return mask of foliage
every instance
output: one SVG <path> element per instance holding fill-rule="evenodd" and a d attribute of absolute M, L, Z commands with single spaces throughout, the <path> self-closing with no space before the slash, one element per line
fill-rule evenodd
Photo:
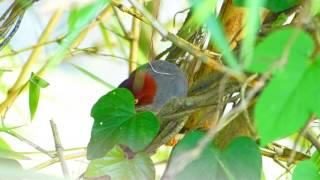
<path fill-rule="evenodd" d="M 101 97 L 92 108 L 91 115 L 94 119 L 94 123 L 92 129 L 91 138 L 88 147 L 88 158 L 91 159 L 102 157 L 117 144 L 127 145 L 133 152 L 141 151 L 150 143 L 157 133 L 159 129 L 159 122 L 152 112 L 135 112 L 134 97 L 129 90 L 120 88 L 112 91 Z"/>
<path fill-rule="evenodd" d="M 257 128 L 260 134 L 262 144 L 264 145 L 276 139 L 282 138 L 298 131 L 307 121 L 313 113 L 320 114 L 317 93 L 319 87 L 314 84 L 320 72 L 319 59 L 310 59 L 310 56 L 313 51 L 313 43 L 311 38 L 305 33 L 297 29 L 283 29 L 272 34 L 259 44 L 254 55 L 255 59 L 249 69 L 258 72 L 266 71 L 272 67 L 274 75 L 271 81 L 261 95 L 257 104 L 255 114 L 257 124 Z M 276 45 L 273 43 L 276 39 L 278 42 Z M 276 66 L 276 63 L 281 64 Z"/>
<path fill-rule="evenodd" d="M 280 12 L 286 10 L 295 6 L 298 5 L 299 1 L 300 0 L 280 0 L 282 1 L 276 0 L 266 0 L 264 7 L 274 12 Z M 245 6 L 245 4 L 247 0 L 233 0 L 233 3 L 236 5 L 241 6 Z"/>
<path fill-rule="evenodd" d="M 158 179 L 156 172 L 158 165 L 163 163 L 166 169 L 162 175 L 164 180 L 170 171 L 174 173 L 173 179 L 223 179 L 230 180 L 263 179 L 262 159 L 267 155 L 277 161 L 292 161 L 295 167 L 291 171 L 293 180 L 308 179 L 320 179 L 319 149 L 311 148 L 299 153 L 310 159 L 295 159 L 296 147 L 282 147 L 277 140 L 287 140 L 298 146 L 300 138 L 309 141 L 312 146 L 319 148 L 319 140 L 309 136 L 314 128 L 319 132 L 319 127 L 309 127 L 320 115 L 320 58 L 319 54 L 320 44 L 320 0 L 313 0 L 306 2 L 298 0 L 233 0 L 223 5 L 221 11 L 218 10 L 219 0 L 188 0 L 190 9 L 177 36 L 172 33 L 162 33 L 164 41 L 171 40 L 172 45 L 161 55 L 171 54 L 167 60 L 178 64 L 187 73 L 190 86 L 196 93 L 170 101 L 160 112 L 147 111 L 145 107 L 137 107 L 134 95 L 127 89 L 115 88 L 97 75 L 97 73 L 75 63 L 68 63 L 86 76 L 112 90 L 101 96 L 92 107 L 91 114 L 93 121 L 90 140 L 86 148 L 86 157 L 89 161 L 84 177 L 90 179 Z M 129 52 L 138 55 L 137 64 L 147 62 L 153 46 L 151 37 L 154 32 L 164 27 L 147 16 L 152 10 L 155 1 L 146 1 L 143 5 L 145 12 L 129 7 L 121 1 L 95 0 L 85 5 L 72 7 L 68 14 L 66 32 L 63 37 L 55 41 L 58 45 L 46 60 L 36 73 L 32 73 L 30 78 L 23 76 L 34 70 L 35 58 L 40 51 L 35 50 L 25 64 L 17 68 L 20 73 L 13 86 L 9 88 L 1 81 L 0 86 L 2 92 L 8 89 L 0 106 L 1 125 L 0 132 L 12 135 L 52 158 L 43 164 L 49 164 L 58 159 L 64 167 L 64 161 L 73 156 L 58 154 L 62 144 L 56 144 L 56 152 L 48 152 L 26 138 L 14 135 L 13 131 L 21 127 L 8 128 L 6 114 L 15 100 L 29 86 L 29 109 L 31 121 L 35 116 L 40 100 L 41 89 L 50 85 L 42 78 L 47 69 L 56 67 L 75 52 L 83 52 L 88 54 L 122 59 L 132 63 L 132 59 L 126 57 L 131 43 L 138 40 L 138 49 Z M 13 150 L 1 135 L 0 142 L 0 177 L 13 178 L 48 179 L 52 178 L 28 170 L 24 170 L 19 161 L 31 159 L 23 153 L 19 153 Z M 0 29 L 1 45 L 6 45 L 17 31 L 27 7 L 23 8 L 14 3 L 0 18 Z M 93 52 L 85 51 L 91 48 L 82 49 L 82 40 L 87 38 L 90 28 L 95 27 L 102 35 L 103 45 L 93 42 Z M 139 40 L 123 25 L 132 20 L 132 15 L 142 22 Z M 16 66 L 12 57 L 27 50 L 16 51 L 6 46 L 0 56 Z M 186 119 L 204 121 L 218 115 L 218 119 L 205 125 L 197 124 L 191 127 L 185 126 Z M 173 144 L 172 150 L 163 151 L 158 147 L 168 142 Z M 234 90 L 226 95 L 222 93 L 224 86 Z M 216 103 L 202 105 L 209 99 L 219 99 Z M 2 79 L 4 73 L 11 72 L 3 66 L 0 73 Z M 291 152 L 273 150 L 276 145 Z M 106 19 L 100 18 L 101 12 L 109 14 Z M 37 1 L 23 0 L 31 5 Z M 297 140 L 285 139 L 294 135 Z M 31 47 L 45 46 L 46 42 Z M 197 34 L 200 30 L 207 31 L 201 35 Z M 220 94 L 210 94 L 218 89 Z M 181 164 L 186 163 L 184 168 L 179 169 Z M 120 57 L 113 55 L 120 52 Z M 245 132 L 245 128 L 249 129 L 250 133 Z M 240 120 L 246 122 L 239 125 Z M 202 115 L 205 120 L 199 119 Z M 196 43 L 203 40 L 202 44 Z"/>
<path fill-rule="evenodd" d="M 249 138 L 245 137 L 240 137 L 233 140 L 230 145 L 221 151 L 214 144 L 210 144 L 204 149 L 199 158 L 193 161 L 186 167 L 177 175 L 177 179 L 189 179 L 191 180 L 200 177 L 205 180 L 206 179 L 251 179 L 261 179 L 262 162 L 261 157 L 257 144 Z M 174 149 L 172 153 L 171 161 L 174 161 L 180 155 L 189 150 L 193 149 L 205 134 L 201 132 L 191 132 L 184 137 Z"/>
<path fill-rule="evenodd" d="M 40 96 L 40 89 L 43 88 L 47 87 L 49 84 L 44 80 L 32 73 L 32 74 L 29 81 L 29 106 L 31 118 L 32 120 L 34 116 L 37 109 Z"/>
<path fill-rule="evenodd" d="M 306 160 L 299 163 L 297 165 L 293 174 L 293 180 L 301 180 L 303 179 L 316 180 L 320 178 L 320 176 L 319 171 L 320 173 L 319 164 L 319 154 L 315 154 L 310 160 Z"/>
<path fill-rule="evenodd" d="M 134 180 L 139 179 L 143 180 L 154 179 L 155 177 L 155 170 L 152 162 L 150 158 L 147 154 L 142 153 L 138 153 L 133 156 L 135 157 L 129 158 L 125 151 L 118 146 L 116 146 L 111 150 L 103 157 L 99 159 L 93 160 L 90 163 L 85 173 L 85 177 L 100 177 L 107 176 L 112 179 L 127 180 Z"/>

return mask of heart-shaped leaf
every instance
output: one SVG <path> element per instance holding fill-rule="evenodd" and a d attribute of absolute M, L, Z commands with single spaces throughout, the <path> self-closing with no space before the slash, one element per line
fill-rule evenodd
<path fill-rule="evenodd" d="M 153 139 L 159 130 L 159 123 L 155 115 L 150 112 L 142 112 L 136 113 L 135 110 L 134 98 L 130 91 L 122 88 L 118 88 L 101 97 L 92 108 L 91 115 L 94 119 L 94 123 L 92 128 L 91 137 L 88 147 L 88 159 L 99 158 L 104 156 L 114 145 L 119 144 L 127 145 L 132 151 L 139 151 L 146 147 Z"/>
<path fill-rule="evenodd" d="M 206 147 L 202 153 L 199 158 L 193 161 L 188 165 L 177 175 L 176 179 L 187 180 L 198 179 L 200 176 L 202 180 L 221 179 L 239 179 L 237 180 L 257 179 L 257 180 L 261 178 L 262 162 L 260 152 L 258 147 L 254 141 L 247 137 L 240 137 L 235 139 L 234 139 L 228 147 L 222 151 L 215 147 L 214 145 L 210 144 Z M 198 142 L 205 134 L 201 132 L 192 132 L 185 136 L 181 142 L 174 148 L 171 161 L 169 163 L 169 168 L 176 168 L 174 167 L 170 167 L 170 163 L 174 158 L 178 156 L 182 153 L 186 151 L 196 147 Z"/>
<path fill-rule="evenodd" d="M 310 60 L 309 57 L 313 51 L 314 47 L 312 38 L 306 33 L 301 30 L 292 28 L 288 28 L 275 32 L 262 41 L 257 47 L 254 52 L 254 60 L 248 69 L 254 72 L 263 72 L 273 69 L 273 77 L 260 96 L 255 109 L 255 114 L 256 124 L 261 140 L 261 144 L 264 145 L 270 142 L 290 135 L 298 131 L 303 127 L 313 112 L 320 114 L 320 94 L 319 96 L 320 87 L 316 84 L 320 79 L 320 64 L 319 60 Z"/>
<path fill-rule="evenodd" d="M 155 179 L 155 171 L 153 163 L 149 156 L 143 153 L 139 153 L 135 155 L 132 159 L 128 158 L 123 150 L 120 147 L 116 146 L 103 157 L 103 158 L 92 160 L 89 165 L 85 173 L 85 178 L 104 177 L 108 177 L 112 179 L 123 180 L 148 180 Z"/>
<path fill-rule="evenodd" d="M 283 71 L 276 74 L 276 75 L 264 90 L 257 103 L 255 111 L 256 124 L 261 140 L 261 144 L 264 145 L 270 142 L 290 135 L 298 131 L 306 124 L 313 111 L 320 115 L 320 95 L 316 92 L 320 92 L 320 87 L 315 83 L 320 81 L 320 62 L 318 59 L 315 63 L 305 60 Z"/>

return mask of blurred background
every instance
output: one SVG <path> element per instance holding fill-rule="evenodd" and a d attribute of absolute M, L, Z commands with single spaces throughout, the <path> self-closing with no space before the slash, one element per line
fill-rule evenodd
<path fill-rule="evenodd" d="M 105 94 L 127 77 L 129 72 L 128 58 L 130 42 L 124 36 L 123 27 L 128 33 L 131 28 L 132 17 L 119 11 L 115 14 L 112 8 L 109 13 L 101 23 L 90 30 L 85 38 L 77 48 L 69 50 L 62 63 L 46 71 L 43 79 L 49 83 L 48 87 L 41 89 L 41 95 L 37 111 L 33 120 L 30 119 L 28 100 L 28 91 L 23 91 L 6 114 L 4 122 L 7 127 L 23 126 L 16 130 L 17 133 L 47 150 L 55 150 L 54 143 L 49 120 L 54 120 L 57 125 L 62 144 L 70 158 L 67 162 L 72 177 L 79 177 L 88 164 L 84 152 L 90 137 L 90 133 L 93 120 L 90 116 L 91 108 L 98 98 Z M 6 93 L 20 73 L 22 65 L 27 61 L 32 49 L 24 50 L 35 45 L 53 13 L 63 8 L 63 14 L 49 39 L 50 43 L 46 44 L 37 62 L 32 68 L 35 73 L 56 50 L 59 45 L 59 38 L 67 32 L 70 21 L 70 12 L 88 5 L 91 0 L 41 0 L 32 5 L 26 12 L 19 29 L 6 48 L 0 52 L 0 67 L 6 71 L 1 71 L 0 96 L 1 101 L 5 99 Z M 36 152 L 32 147 L 5 133 L 0 133 L 0 136 L 7 140 L 15 151 L 22 152 L 31 157 L 31 160 L 22 160 L 21 163 L 25 169 L 36 169 L 43 173 L 61 177 L 62 173 L 59 164 L 50 162 L 48 157 Z M 189 7 L 188 0 L 161 0 L 158 19 L 169 31 L 176 33 L 188 13 L 184 10 Z M 286 171 L 271 160 L 264 157 L 265 179 L 275 179 Z M 168 41 L 164 41 L 155 32 L 152 45 L 154 51 L 153 54 L 158 54 L 171 45 Z M 142 23 L 141 49 L 150 49 L 151 44 L 145 44 L 151 37 L 151 27 Z M 150 55 L 140 49 L 138 63 L 142 64 L 147 62 Z M 13 1 L 0 1 L 0 12 L 4 12 Z M 163 147 L 160 154 L 155 159 L 168 155 L 169 147 Z M 121 17 L 123 26 L 117 21 L 117 16 Z M 158 166 L 157 170 L 160 174 L 164 166 Z M 125 0 L 123 4 L 130 6 Z M 152 4 L 151 0 L 146 4 Z"/>

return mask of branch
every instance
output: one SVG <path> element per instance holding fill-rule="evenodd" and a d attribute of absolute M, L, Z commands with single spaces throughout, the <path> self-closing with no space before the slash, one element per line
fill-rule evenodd
<path fill-rule="evenodd" d="M 320 152 L 320 141 L 319 143 L 318 139 L 314 133 L 311 129 L 308 129 L 305 135 L 306 139 L 308 139 L 314 146 L 315 148 L 316 146 L 317 151 Z"/>
<path fill-rule="evenodd" d="M 130 41 L 130 46 L 129 63 L 129 73 L 130 73 L 136 69 L 138 58 L 139 47 L 140 29 L 140 20 L 136 18 L 133 17 L 132 21 L 131 30 L 130 36 L 129 36 L 131 40 Z"/>
<path fill-rule="evenodd" d="M 8 134 L 18 139 L 23 142 L 24 142 L 40 152 L 44 154 L 45 154 L 51 158 L 55 158 L 56 156 L 55 157 L 54 153 L 52 153 L 44 149 L 38 145 L 27 139 L 13 131 L 4 131 Z"/>
<path fill-rule="evenodd" d="M 214 107 L 219 108 L 219 103 L 226 104 L 235 99 L 231 98 L 221 102 L 219 102 L 220 99 L 233 92 L 241 90 L 238 83 L 230 80 L 230 82 L 226 82 L 223 89 L 217 88 L 221 81 L 212 81 L 217 79 L 216 77 L 211 76 L 207 77 L 209 78 L 202 81 L 198 81 L 194 86 L 190 88 L 189 94 L 196 94 L 188 97 L 182 97 L 173 99 L 166 104 L 160 111 L 157 115 L 158 119 L 160 120 L 161 130 L 160 132 L 150 145 L 144 151 L 152 155 L 156 150 L 157 148 L 166 143 L 173 137 L 181 131 L 187 121 L 189 116 L 193 113 L 197 111 L 201 108 L 210 106 Z M 213 84 L 208 84 L 209 81 Z M 204 86 L 206 90 L 203 91 Z M 222 95 L 216 95 L 220 93 Z M 236 97 L 237 99 L 240 97 Z"/>
<path fill-rule="evenodd" d="M 64 152 L 62 145 L 61 146 L 61 141 L 58 132 L 57 127 L 53 120 L 50 120 L 50 123 L 54 139 L 56 151 L 57 152 L 57 156 L 61 164 L 61 166 L 63 173 L 66 178 L 69 178 L 70 176 L 65 159 L 64 160 L 63 150 Z"/>
<path fill-rule="evenodd" d="M 171 163 L 168 165 L 166 170 L 163 176 L 163 180 L 165 180 L 174 179 L 178 173 L 184 169 L 187 165 L 200 156 L 207 144 L 211 142 L 211 141 L 217 134 L 219 132 L 230 123 L 231 123 L 234 118 L 240 113 L 244 111 L 250 104 L 250 103 L 254 98 L 257 93 L 263 88 L 265 82 L 268 78 L 270 74 L 266 73 L 260 80 L 260 83 L 253 88 L 249 91 L 246 98 L 242 100 L 240 104 L 229 112 L 220 118 L 217 124 L 213 124 L 210 128 L 206 135 L 200 140 L 199 139 L 198 145 L 194 148 L 183 153 L 172 159 Z"/>
<path fill-rule="evenodd" d="M 63 40 L 65 36 L 60 36 L 62 37 L 59 37 L 55 39 L 45 42 L 42 43 L 38 43 L 29 47 L 18 49 L 20 50 L 14 50 L 11 52 L 6 54 L 0 55 L 0 59 L 10 56 L 14 56 L 23 52 L 27 51 L 32 50 L 38 47 L 43 46 L 54 43 L 58 43 L 62 40 Z"/>
<path fill-rule="evenodd" d="M 61 161 L 59 159 L 57 156 L 56 158 L 50 159 L 50 160 L 37 165 L 30 169 L 31 170 L 40 170 L 50 166 Z M 84 152 L 80 152 L 68 155 L 64 155 L 63 159 L 64 158 L 66 160 L 71 160 L 81 158 L 86 156 L 86 151 L 82 151 Z"/>
<path fill-rule="evenodd" d="M 37 60 L 42 50 L 42 46 L 40 46 L 35 48 L 22 68 L 22 69 L 19 75 L 14 84 L 10 89 L 8 92 L 6 99 L 0 104 L 0 115 L 4 116 L 6 110 L 10 107 L 22 90 L 26 87 L 27 83 L 26 79 L 30 76 L 31 70 L 32 67 Z M 38 44 L 44 44 L 54 29 L 58 22 L 58 21 L 62 15 L 62 10 L 57 10 L 52 16 L 50 20 L 38 41 Z"/>
<path fill-rule="evenodd" d="M 245 79 L 245 75 L 235 71 L 221 64 L 214 59 L 221 58 L 221 54 L 216 53 L 208 50 L 204 50 L 204 51 L 185 40 L 169 32 L 160 25 L 157 20 L 151 16 L 149 12 L 138 3 L 134 0 L 129 0 L 135 8 L 139 10 L 142 14 L 136 13 L 133 9 L 125 7 L 125 6 L 117 2 L 113 1 L 111 1 L 111 3 L 122 11 L 131 15 L 139 19 L 147 24 L 149 24 L 153 26 L 153 28 L 157 30 L 164 39 L 169 39 L 172 43 L 188 52 L 207 65 L 212 68 L 221 72 L 225 72 L 241 82 Z"/>

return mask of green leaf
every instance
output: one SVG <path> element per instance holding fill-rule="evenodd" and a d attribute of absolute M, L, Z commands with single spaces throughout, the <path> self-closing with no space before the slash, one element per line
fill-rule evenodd
<path fill-rule="evenodd" d="M 194 18 L 195 18 L 201 23 L 205 23 L 212 14 L 212 10 L 216 7 L 217 0 L 204 0 L 200 1 L 196 0 L 189 0 L 192 5 L 192 9 L 194 14 Z"/>
<path fill-rule="evenodd" d="M 245 36 L 242 42 L 241 49 L 241 57 L 244 62 L 245 67 L 252 62 L 252 53 L 250 53 L 254 51 L 254 48 L 258 30 L 260 25 L 260 18 L 261 8 L 264 4 L 266 0 L 258 0 L 254 1 L 250 0 L 251 1 L 246 1 L 246 5 L 249 9 L 247 13 L 246 14 L 246 20 L 245 24 L 244 31 Z"/>
<path fill-rule="evenodd" d="M 223 30 L 221 24 L 218 19 L 217 17 L 212 15 L 212 16 L 209 17 L 207 23 L 208 28 L 210 31 L 211 35 L 211 39 L 216 47 L 218 48 L 219 52 L 221 52 L 222 55 L 227 64 L 236 71 L 240 71 L 242 69 L 241 68 L 236 58 L 232 52 L 230 48 L 229 43 Z"/>
<path fill-rule="evenodd" d="M 296 5 L 298 5 L 300 0 L 268 0 L 265 6 L 265 7 L 273 12 L 275 12 L 275 13 L 283 11 L 291 8 L 295 6 Z"/>
<path fill-rule="evenodd" d="M 110 179 L 125 180 L 146 180 L 155 179 L 155 171 L 154 166 L 152 161 L 148 155 L 143 153 L 139 153 L 135 154 L 133 158 L 129 158 L 123 150 L 119 146 L 115 146 L 112 150 L 107 153 L 103 158 L 92 160 L 89 165 L 85 173 L 85 178 L 102 177 L 110 177 Z"/>
<path fill-rule="evenodd" d="M 314 47 L 313 40 L 308 34 L 301 30 L 296 28 L 284 28 L 274 32 L 265 38 L 258 44 L 253 53 L 253 61 L 245 68 L 251 72 L 255 72 L 262 73 L 271 70 L 276 70 L 275 67 L 280 68 L 284 67 L 287 62 L 289 63 L 293 61 L 302 61 L 312 54 Z"/>
<path fill-rule="evenodd" d="M 239 65 L 236 58 L 232 52 L 229 46 L 229 43 L 225 35 L 221 25 L 218 19 L 215 15 L 212 15 L 212 10 L 216 5 L 217 1 L 215 0 L 206 0 L 202 1 L 194 0 L 190 0 L 190 1 L 192 5 L 192 9 L 194 13 L 193 18 L 194 18 L 199 22 L 197 23 L 205 24 L 207 25 L 209 30 L 211 34 L 211 39 L 215 46 L 223 56 L 227 64 L 232 68 L 237 71 L 239 71 L 241 67 Z"/>
<path fill-rule="evenodd" d="M 311 15 L 319 15 L 320 11 L 320 0 L 311 0 L 311 4 L 312 3 L 310 7 L 311 9 Z"/>
<path fill-rule="evenodd" d="M 234 139 L 228 147 L 222 151 L 215 147 L 214 145 L 210 144 L 206 147 L 202 153 L 199 158 L 193 161 L 188 165 L 177 175 L 176 179 L 180 180 L 197 179 L 201 177 L 202 180 L 221 179 L 237 179 L 241 180 L 252 179 L 261 179 L 262 161 L 260 152 L 258 147 L 254 141 L 247 137 L 240 137 L 235 139 Z M 177 145 L 174 149 L 172 155 L 172 161 L 178 156 L 182 153 L 186 151 L 196 147 L 198 142 L 205 134 L 201 132 L 191 132 L 182 139 Z M 169 166 L 169 168 L 175 168 L 170 166 Z"/>
<path fill-rule="evenodd" d="M 36 85 L 40 87 L 41 88 L 45 88 L 50 84 L 43 79 L 36 75 L 37 74 L 32 73 L 31 76 L 30 81 L 29 79 L 30 83 L 31 83 Z"/>
<path fill-rule="evenodd" d="M 31 77 L 29 80 L 29 107 L 31 119 L 33 119 L 38 106 L 39 99 L 40 95 L 40 88 L 44 88 L 48 86 L 49 84 L 44 80 L 39 77 L 33 73 L 32 73 Z"/>
<path fill-rule="evenodd" d="M 81 31 L 85 29 L 89 23 L 96 19 L 96 18 L 103 8 L 108 4 L 109 0 L 96 0 L 91 5 L 84 7 L 87 9 L 79 11 L 84 13 L 80 15 L 76 13 L 69 18 L 69 28 L 68 33 L 64 39 L 62 40 L 61 44 L 58 49 L 50 59 L 46 65 L 42 70 L 48 68 L 53 67 L 57 65 L 61 62 L 69 48 L 74 42 L 81 32 Z"/>
<path fill-rule="evenodd" d="M 294 170 L 293 175 L 293 180 L 306 180 L 304 179 L 313 180 L 319 180 L 320 178 L 320 171 L 319 167 L 315 161 L 314 155 L 311 159 L 303 161 L 298 163 Z"/>
<path fill-rule="evenodd" d="M 90 141 L 88 145 L 88 159 L 103 157 L 115 144 L 123 144 L 129 146 L 130 149 L 134 151 L 139 151 L 146 147 L 154 138 L 159 130 L 159 123 L 155 115 L 150 112 L 142 112 L 136 113 L 135 110 L 134 97 L 129 90 L 122 88 L 118 88 L 101 97 L 92 108 L 91 115 L 94 119 L 94 123 L 92 128 Z"/>
<path fill-rule="evenodd" d="M 266 8 L 275 13 L 277 13 L 291 8 L 298 4 L 300 0 L 267 0 L 265 5 L 263 6 Z M 246 0 L 233 0 L 233 4 L 237 6 L 245 6 L 246 4 Z"/>
<path fill-rule="evenodd" d="M 69 32 L 75 28 L 76 26 L 80 26 L 77 24 L 80 23 L 81 19 L 88 15 L 88 14 L 92 12 L 90 12 L 94 7 L 94 3 L 90 4 L 89 4 L 79 7 L 73 7 L 71 11 L 70 12 L 68 20 L 69 30 Z"/>
<path fill-rule="evenodd" d="M 320 97 L 319 93 L 320 89 L 316 82 L 319 82 L 320 78 L 320 59 L 316 60 L 316 62 L 312 62 L 309 60 L 305 60 L 301 59 L 300 61 L 293 61 L 287 66 L 285 70 L 278 72 L 264 90 L 261 95 L 256 105 L 255 114 L 257 129 L 260 135 L 262 146 L 270 142 L 290 135 L 300 130 L 308 120 L 313 112 L 320 116 Z"/>

